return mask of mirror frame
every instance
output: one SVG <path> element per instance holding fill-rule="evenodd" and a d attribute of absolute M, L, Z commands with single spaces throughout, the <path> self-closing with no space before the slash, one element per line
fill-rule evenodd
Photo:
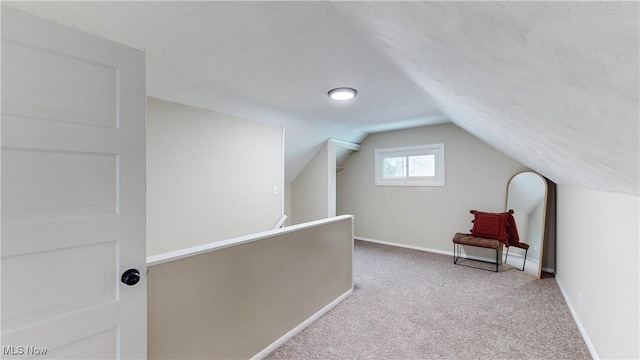
<path fill-rule="evenodd" d="M 507 187 L 505 203 L 505 211 L 509 210 L 508 206 L 509 202 L 509 188 L 512 182 L 518 175 L 527 174 L 532 174 L 538 176 L 544 185 L 543 204 L 542 214 L 541 235 L 539 248 L 537 273 L 531 273 L 526 271 L 523 271 L 526 275 L 534 277 L 536 279 L 540 279 L 542 270 L 543 263 L 544 246 L 546 235 L 547 212 L 549 203 L 548 199 L 549 195 L 549 188 L 546 178 L 538 173 L 533 171 L 523 171 L 513 175 L 507 183 Z"/>

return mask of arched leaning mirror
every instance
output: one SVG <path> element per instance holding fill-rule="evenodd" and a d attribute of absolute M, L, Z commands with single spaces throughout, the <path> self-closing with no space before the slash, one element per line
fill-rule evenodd
<path fill-rule="evenodd" d="M 512 210 L 518 232 L 520 245 L 510 245 L 503 253 L 503 263 L 523 271 L 529 275 L 539 279 L 541 275 L 546 214 L 548 193 L 547 182 L 541 175 L 533 172 L 521 172 L 512 177 L 508 184 L 507 193 L 506 210 Z"/>

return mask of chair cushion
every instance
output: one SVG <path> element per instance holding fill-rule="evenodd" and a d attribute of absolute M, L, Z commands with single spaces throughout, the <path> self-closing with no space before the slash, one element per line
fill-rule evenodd
<path fill-rule="evenodd" d="M 496 213 L 482 212 L 475 210 L 470 211 L 474 216 L 473 227 L 471 235 L 477 237 L 489 238 L 498 240 L 502 242 L 507 242 L 507 218 L 509 214 L 508 212 L 502 213 Z"/>
<path fill-rule="evenodd" d="M 495 239 L 491 239 L 479 237 L 475 237 L 469 234 L 457 233 L 453 237 L 453 242 L 457 244 L 474 246 L 479 247 L 495 249 L 499 249 L 503 243 Z"/>

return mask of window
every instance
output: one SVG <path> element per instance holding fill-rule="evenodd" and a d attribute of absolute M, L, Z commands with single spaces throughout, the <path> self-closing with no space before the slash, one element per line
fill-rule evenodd
<path fill-rule="evenodd" d="M 444 186 L 444 143 L 436 144 L 380 149 L 375 149 L 375 186 Z"/>

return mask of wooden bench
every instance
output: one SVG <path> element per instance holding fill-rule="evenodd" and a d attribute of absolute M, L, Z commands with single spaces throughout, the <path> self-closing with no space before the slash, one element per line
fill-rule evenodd
<path fill-rule="evenodd" d="M 457 264 L 459 258 L 467 259 L 477 261 L 484 262 L 497 265 L 495 272 L 498 272 L 499 266 L 501 262 L 500 257 L 503 243 L 500 240 L 477 237 L 475 237 L 469 234 L 457 233 L 453 236 L 454 250 L 454 264 Z M 472 246 L 484 248 L 495 249 L 496 253 L 496 263 L 487 261 L 468 258 L 460 256 L 461 248 L 462 245 Z"/>

